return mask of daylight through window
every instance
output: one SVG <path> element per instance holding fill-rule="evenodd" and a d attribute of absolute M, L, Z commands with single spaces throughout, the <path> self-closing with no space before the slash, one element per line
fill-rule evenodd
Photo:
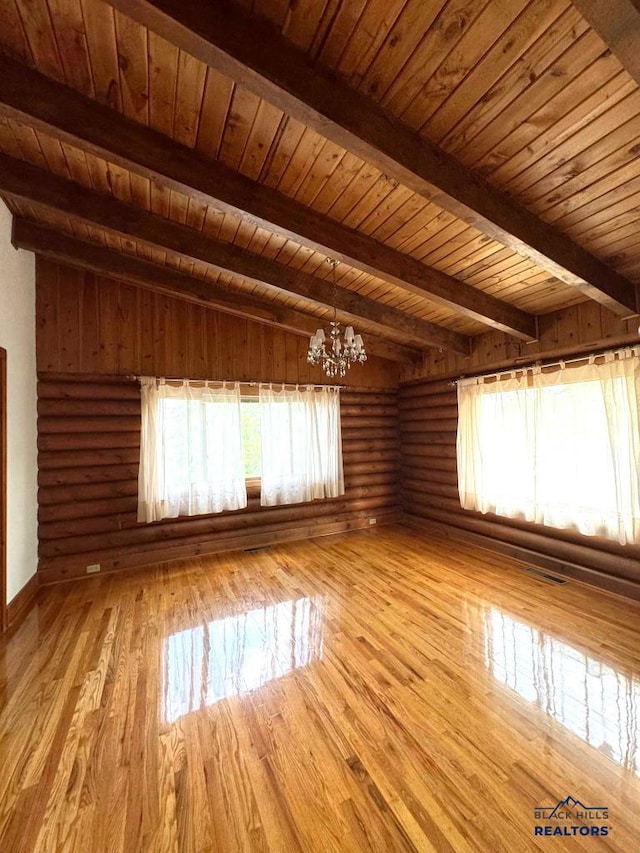
<path fill-rule="evenodd" d="M 340 422 L 339 389 L 313 386 L 275 389 L 271 386 L 259 387 L 257 396 L 242 397 L 239 383 L 228 384 L 166 380 L 145 377 L 141 380 L 142 420 L 138 502 L 138 521 L 150 522 L 169 517 L 215 513 L 247 507 L 246 480 L 260 479 L 261 505 L 291 504 L 344 494 Z"/>
<path fill-rule="evenodd" d="M 460 502 L 465 509 L 477 510 L 618 540 L 621 544 L 640 542 L 640 433 L 638 411 L 640 396 L 640 360 L 635 349 L 608 354 L 604 362 L 557 370 L 546 374 L 537 368 L 523 376 L 484 383 L 483 378 L 461 381 L 458 386 L 459 417 L 457 450 Z"/>

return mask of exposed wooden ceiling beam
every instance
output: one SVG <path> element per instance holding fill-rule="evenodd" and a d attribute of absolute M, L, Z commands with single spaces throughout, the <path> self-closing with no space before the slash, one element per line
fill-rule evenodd
<path fill-rule="evenodd" d="M 221 209 L 244 217 L 279 234 L 345 262 L 354 267 L 476 320 L 525 340 L 534 340 L 538 334 L 534 316 L 403 254 L 356 230 L 348 228 L 268 187 L 252 181 L 220 163 L 203 157 L 196 152 L 77 93 L 0 53 L 0 115 L 23 122 L 56 138 L 89 151 L 141 175 Z"/>
<path fill-rule="evenodd" d="M 621 62 L 629 74 L 640 84 L 640 0 L 581 0 L 573 0 L 573 4 Z"/>
<path fill-rule="evenodd" d="M 13 217 L 12 242 L 15 247 L 34 252 L 43 257 L 104 276 L 113 278 L 138 287 L 200 304 L 212 309 L 305 336 L 313 334 L 322 322 L 318 318 L 256 296 L 233 290 L 223 285 L 206 282 L 175 270 L 119 252 L 113 249 L 82 241 L 28 220 Z M 401 363 L 414 364 L 421 358 L 421 351 L 386 342 L 367 334 L 365 344 L 369 354 Z"/>
<path fill-rule="evenodd" d="M 265 285 L 280 293 L 295 294 L 315 304 L 336 308 L 356 320 L 364 319 L 376 325 L 386 337 L 424 347 L 435 346 L 466 355 L 470 354 L 470 338 L 382 304 L 345 288 L 332 287 L 331 283 L 247 251 L 229 243 L 222 243 L 188 227 L 90 190 L 26 163 L 0 154 L 0 193 L 68 215 L 171 252 L 185 259 L 205 264 L 218 271 L 233 273 L 251 281 Z"/>
<path fill-rule="evenodd" d="M 110 0 L 112 5 L 189 54 L 208 64 L 336 143 L 378 167 L 383 172 L 518 253 L 621 316 L 638 313 L 637 287 L 556 229 L 547 224 L 437 146 L 425 140 L 334 75 L 315 66 L 269 23 L 249 14 L 229 0 Z"/>

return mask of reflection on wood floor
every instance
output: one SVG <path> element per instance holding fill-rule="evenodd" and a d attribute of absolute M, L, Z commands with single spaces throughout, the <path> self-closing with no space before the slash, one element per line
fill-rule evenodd
<path fill-rule="evenodd" d="M 38 605 L 15 635 L 0 641 L 0 851 L 186 851 L 417 851 L 640 850 L 640 605 L 572 583 L 557 587 L 528 576 L 511 559 L 396 527 L 292 544 L 253 553 L 233 553 L 43 590 Z"/>

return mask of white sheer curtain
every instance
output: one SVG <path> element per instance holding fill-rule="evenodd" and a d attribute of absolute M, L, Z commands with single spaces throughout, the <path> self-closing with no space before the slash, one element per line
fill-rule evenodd
<path fill-rule="evenodd" d="M 168 383 L 162 379 L 141 377 L 142 411 L 141 449 L 138 500 L 138 520 L 148 522 L 181 515 L 193 515 L 245 508 L 247 504 L 240 421 L 240 390 L 238 384 L 215 388 L 199 383 Z"/>
<path fill-rule="evenodd" d="M 319 498 L 336 497 L 344 493 L 340 416 L 339 389 L 332 387 L 274 390 L 270 387 L 261 387 L 259 393 L 261 421 L 262 465 L 261 480 L 261 505 L 268 506 L 303 502 Z"/>
<path fill-rule="evenodd" d="M 617 540 L 622 544 L 640 542 L 640 347 L 605 354 L 603 363 L 596 364 L 592 357 L 586 365 L 544 373 L 538 367 L 517 378 L 515 372 L 507 379 L 485 382 L 482 377 L 458 382 L 459 411 L 457 453 L 460 502 L 463 508 L 501 515 Z"/>

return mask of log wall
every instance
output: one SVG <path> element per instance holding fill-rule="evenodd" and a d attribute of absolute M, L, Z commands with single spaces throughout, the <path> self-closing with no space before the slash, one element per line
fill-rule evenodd
<path fill-rule="evenodd" d="M 401 442 L 400 480 L 401 484 L 401 507 L 406 514 L 487 538 L 487 543 L 522 558 L 533 557 L 538 564 L 629 595 L 633 588 L 640 595 L 640 546 L 621 546 L 611 541 L 506 518 L 463 510 L 459 503 L 457 483 L 456 439 L 458 409 L 456 388 L 444 379 L 402 386 L 399 392 L 399 407 Z"/>
<path fill-rule="evenodd" d="M 124 285 L 40 262 L 38 266 L 37 298 L 40 579 L 46 583 L 85 575 L 88 564 L 99 563 L 104 571 L 154 562 L 368 527 L 370 517 L 381 523 L 397 518 L 399 448 L 396 389 L 386 365 L 366 365 L 353 374 L 364 385 L 342 390 L 341 402 L 346 494 L 342 498 L 282 507 L 260 507 L 258 490 L 250 491 L 247 510 L 142 524 L 136 522 L 137 486 L 140 438 L 140 399 L 138 383 L 128 373 L 290 382 L 321 381 L 310 377 L 296 336 L 271 330 L 233 318 L 190 304 L 188 324 L 182 303 L 152 294 L 139 294 Z M 146 315 L 144 307 L 149 296 L 155 300 Z M 247 334 L 257 345 L 245 349 Z M 164 325 L 156 325 L 160 306 Z M 215 333 L 210 337 L 203 331 L 211 327 Z"/>

